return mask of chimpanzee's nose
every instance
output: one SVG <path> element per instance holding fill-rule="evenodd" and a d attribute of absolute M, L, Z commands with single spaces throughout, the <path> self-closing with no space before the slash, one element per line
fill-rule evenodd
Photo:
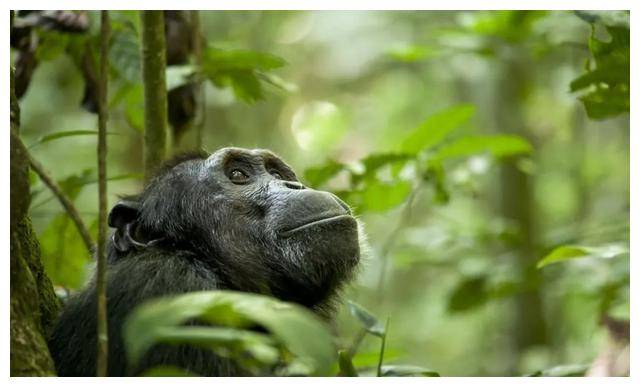
<path fill-rule="evenodd" d="M 283 181 L 284 186 L 290 189 L 296 190 L 300 190 L 305 189 L 307 188 L 302 184 L 298 182 L 292 181 Z"/>

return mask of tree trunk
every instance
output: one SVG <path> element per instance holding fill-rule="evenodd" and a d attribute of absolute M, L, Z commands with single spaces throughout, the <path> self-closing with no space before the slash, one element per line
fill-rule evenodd
<path fill-rule="evenodd" d="M 528 348 L 538 345 L 546 345 L 547 335 L 541 295 L 537 285 L 542 280 L 534 265 L 538 257 L 535 224 L 535 202 L 533 192 L 533 177 L 517 168 L 516 159 L 509 159 L 502 165 L 500 178 L 501 200 L 500 206 L 503 217 L 512 223 L 517 236 L 513 247 L 519 273 L 523 283 L 523 290 L 515 297 L 513 328 L 513 347 L 515 354 L 511 368 L 516 371 L 520 357 Z M 495 117 L 499 130 L 527 138 L 526 123 L 522 109 L 528 86 L 526 62 L 519 58 L 527 57 L 519 53 L 514 53 L 504 61 L 499 76 Z"/>
<path fill-rule="evenodd" d="M 28 176 L 28 159 L 19 143 L 19 108 L 14 91 L 12 72 L 11 76 L 10 149 L 10 354 L 10 376 L 38 376 L 55 375 L 55 369 L 46 342 L 46 334 L 57 314 L 60 304 L 55 294 L 50 280 L 45 273 L 40 257 L 40 250 L 38 241 L 32 227 L 28 212 L 31 197 Z"/>
<path fill-rule="evenodd" d="M 144 89 L 144 114 L 145 118 L 144 139 L 144 170 L 145 180 L 149 179 L 153 172 L 165 158 L 168 148 L 167 107 L 166 76 L 166 47 L 164 27 L 164 16 L 163 11 L 141 11 L 142 37 L 141 41 L 142 59 L 142 69 Z"/>

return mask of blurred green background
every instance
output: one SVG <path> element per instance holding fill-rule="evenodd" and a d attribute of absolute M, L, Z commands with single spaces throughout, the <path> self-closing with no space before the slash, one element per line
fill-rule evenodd
<path fill-rule="evenodd" d="M 419 365 L 449 376 L 520 375 L 563 364 L 590 364 L 610 339 L 605 319 L 629 320 L 629 116 L 614 94 L 613 83 L 626 78 L 626 111 L 628 107 L 629 67 L 628 12 L 599 13 L 496 11 L 415 12 L 305 11 L 200 11 L 203 35 L 209 47 L 204 61 L 215 67 L 215 52 L 267 52 L 273 63 L 251 62 L 249 72 L 235 78 L 219 68 L 205 70 L 205 100 L 202 145 L 209 152 L 224 146 L 269 148 L 284 158 L 308 185 L 337 192 L 353 206 L 366 231 L 369 248 L 356 281 L 344 291 L 344 298 L 361 304 L 383 321 L 389 318 L 385 362 Z M 67 51 L 77 37 L 40 31 L 39 65 L 21 102 L 21 135 L 31 151 L 74 200 L 85 222 L 97 233 L 96 135 L 46 137 L 60 131 L 97 130 L 97 116 L 82 109 L 83 79 Z M 131 12 L 112 12 L 114 32 L 110 54 L 111 65 L 108 172 L 109 207 L 116 203 L 118 196 L 138 192 L 142 183 L 142 110 L 136 16 Z M 46 270 L 60 290 L 80 288 L 91 269 L 91 261 L 73 225 L 50 191 L 33 175 L 31 216 L 41 242 Z M 343 305 L 334 328 L 345 348 L 358 336 L 359 325 Z M 356 366 L 375 366 L 380 346 L 378 338 L 366 336 L 354 360 Z M 175 149 L 189 149 L 195 145 L 195 129 L 187 129 Z M 553 251 L 561 262 L 536 269 L 536 263 Z M 169 87 L 184 83 L 180 70 L 168 69 Z M 89 11 L 91 35 L 99 31 L 98 13 Z M 585 74 L 590 74 L 583 87 L 572 82 Z"/>

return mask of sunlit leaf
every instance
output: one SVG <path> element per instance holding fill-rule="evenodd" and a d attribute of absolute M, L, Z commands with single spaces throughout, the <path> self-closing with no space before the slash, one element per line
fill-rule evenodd
<path fill-rule="evenodd" d="M 187 327 L 181 325 L 187 321 L 196 318 L 200 321 L 210 323 L 216 326 L 234 324 L 236 328 L 245 328 L 254 323 L 263 326 L 269 333 L 271 338 L 291 352 L 297 360 L 312 369 L 314 374 L 326 374 L 335 360 L 336 353 L 333 347 L 330 334 L 325 326 L 309 311 L 297 305 L 283 302 L 265 296 L 231 291 L 206 291 L 164 298 L 151 301 L 137 308 L 130 316 L 124 325 L 124 334 L 129 361 L 135 364 L 148 349 L 159 340 L 166 339 L 168 334 L 178 342 L 179 335 L 193 343 L 193 335 L 189 338 L 190 333 L 211 334 L 211 331 L 189 331 Z M 210 339 L 208 345 L 215 346 L 214 340 Z M 222 339 L 218 333 L 217 338 Z"/>
<path fill-rule="evenodd" d="M 475 107 L 472 105 L 457 105 L 434 114 L 428 118 L 419 126 L 406 136 L 402 143 L 401 147 L 404 152 L 411 153 L 415 153 L 439 144 L 442 141 L 452 132 L 470 120 L 475 112 Z"/>
<path fill-rule="evenodd" d="M 285 65 L 286 61 L 279 57 L 271 54 L 253 51 L 243 50 L 225 50 L 209 48 L 204 52 L 203 65 L 205 72 L 217 72 L 227 70 L 262 70 L 264 71 L 279 68 Z"/>
<path fill-rule="evenodd" d="M 594 257 L 599 258 L 609 259 L 629 252 L 628 248 L 618 243 L 601 246 L 591 247 L 587 246 L 569 245 L 561 246 L 556 248 L 538 262 L 536 267 L 541 268 L 554 263 L 584 258 L 590 258 Z"/>
<path fill-rule="evenodd" d="M 352 173 L 352 183 L 355 185 L 364 179 L 367 180 L 372 180 L 376 178 L 376 172 L 382 168 L 391 165 L 392 167 L 401 168 L 408 160 L 413 159 L 412 155 L 401 153 L 395 153 L 372 153 L 360 161 L 361 165 L 364 167 L 362 172 L 358 173 Z"/>
<path fill-rule="evenodd" d="M 435 57 L 440 55 L 440 50 L 434 47 L 421 45 L 408 45 L 401 47 L 396 47 L 388 50 L 387 54 L 392 58 L 398 61 L 410 63 L 413 62 L 417 62 L 426 59 Z"/>
<path fill-rule="evenodd" d="M 527 154 L 532 151 L 532 147 L 530 143 L 520 136 L 510 135 L 477 135 L 475 136 L 467 136 L 459 138 L 441 147 L 438 151 L 435 157 L 439 159 L 446 159 L 460 157 L 465 157 L 482 153 L 488 153 L 497 158 L 505 157 L 522 154 Z"/>
<path fill-rule="evenodd" d="M 371 313 L 363 307 L 351 301 L 348 301 L 348 307 L 351 314 L 358 319 L 358 320 L 367 331 L 368 332 L 376 336 L 381 337 L 385 334 L 385 329 L 383 324 Z"/>
<path fill-rule="evenodd" d="M 440 377 L 439 373 L 430 369 L 425 368 L 417 366 L 409 365 L 383 365 L 381 368 L 381 376 L 386 377 L 408 377 L 413 376 L 420 377 L 418 376 L 427 377 Z"/>
<path fill-rule="evenodd" d="M 166 70 L 166 89 L 170 90 L 186 84 L 190 82 L 192 77 L 195 72 L 194 66 L 190 65 L 179 65 L 177 66 L 168 66 Z"/>

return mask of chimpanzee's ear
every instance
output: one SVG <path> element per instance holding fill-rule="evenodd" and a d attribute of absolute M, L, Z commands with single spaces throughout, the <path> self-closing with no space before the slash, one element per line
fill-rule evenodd
<path fill-rule="evenodd" d="M 115 228 L 122 230 L 126 225 L 131 223 L 135 221 L 138 217 L 139 213 L 139 203 L 135 201 L 129 200 L 122 200 L 114 206 L 109 214 L 108 219 L 108 223 L 110 227 Z"/>

